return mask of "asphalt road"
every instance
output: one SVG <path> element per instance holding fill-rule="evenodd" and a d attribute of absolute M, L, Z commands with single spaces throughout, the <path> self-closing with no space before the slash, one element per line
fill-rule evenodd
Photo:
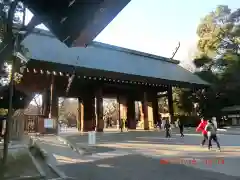
<path fill-rule="evenodd" d="M 222 152 L 208 151 L 206 147 L 203 148 L 199 146 L 201 140 L 201 136 L 195 133 L 193 134 L 186 134 L 184 138 L 180 138 L 178 134 L 173 134 L 172 138 L 166 139 L 163 132 L 130 132 L 128 133 L 105 133 L 97 134 L 97 145 L 91 148 L 86 148 L 87 152 L 80 162 L 69 164 L 63 164 L 58 166 L 66 175 L 75 179 L 94 180 L 108 180 L 112 179 L 121 180 L 147 180 L 145 179 L 158 180 L 188 180 L 192 179 L 199 180 L 215 180 L 220 179 L 240 180 L 240 174 L 239 170 L 240 164 L 240 136 L 234 135 L 219 135 L 220 142 L 222 146 Z M 72 144 L 79 148 L 85 147 L 87 142 L 87 135 L 81 135 L 72 133 L 72 134 L 66 137 Z M 216 157 L 218 157 L 222 160 L 220 164 L 216 163 Z M 162 163 L 163 161 L 168 163 Z"/>
<path fill-rule="evenodd" d="M 240 178 L 225 175 L 208 171 L 204 171 L 198 169 L 177 164 L 171 164 L 165 165 L 159 163 L 159 160 L 150 158 L 140 155 L 127 155 L 121 157 L 105 159 L 89 163 L 83 163 L 68 165 L 61 166 L 60 168 L 64 173 L 70 177 L 74 177 L 80 180 L 113 180 L 111 179 L 120 180 L 147 180 L 145 179 L 158 180 L 160 179 L 165 180 L 193 180 L 191 179 L 200 180 L 225 180 L 227 179 L 232 180 L 236 180 Z"/>

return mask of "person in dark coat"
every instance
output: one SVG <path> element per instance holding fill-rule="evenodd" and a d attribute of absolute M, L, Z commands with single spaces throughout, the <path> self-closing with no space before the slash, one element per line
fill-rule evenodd
<path fill-rule="evenodd" d="M 162 128 L 162 118 L 160 114 L 157 124 L 157 125 L 159 128 L 160 131 Z"/>
<path fill-rule="evenodd" d="M 123 131 L 123 127 L 124 123 L 122 118 L 120 118 L 119 123 L 119 127 L 121 131 L 122 133 Z"/>
<path fill-rule="evenodd" d="M 164 126 L 164 128 L 166 132 L 166 138 L 170 138 L 171 137 L 170 132 L 171 126 L 168 120 L 167 120 Z"/>
<path fill-rule="evenodd" d="M 125 127 L 128 132 L 128 126 L 129 126 L 127 118 L 125 122 Z"/>
<path fill-rule="evenodd" d="M 217 143 L 218 151 L 220 151 L 220 144 L 217 137 L 217 129 L 213 122 L 210 120 L 208 120 L 208 122 L 205 128 L 206 132 L 207 130 L 208 140 L 208 149 L 210 150 L 212 148 L 212 144 L 211 142 L 212 140 L 215 141 L 216 145 Z"/>
<path fill-rule="evenodd" d="M 184 137 L 183 130 L 184 132 L 184 126 L 181 120 L 179 118 L 177 121 L 180 133 L 180 136 L 183 137 Z"/>

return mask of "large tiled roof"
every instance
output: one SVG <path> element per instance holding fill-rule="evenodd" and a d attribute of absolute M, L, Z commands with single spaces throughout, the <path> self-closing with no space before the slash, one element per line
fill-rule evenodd
<path fill-rule="evenodd" d="M 178 61 L 172 60 L 168 60 L 168 58 L 161 57 L 127 49 L 122 48 L 101 43 L 95 42 L 85 48 L 79 47 L 69 48 L 48 32 L 40 30 L 38 32 L 36 31 L 28 36 L 23 42 L 25 46 L 29 51 L 30 59 L 38 60 L 74 66 L 92 69 L 114 72 L 157 79 L 181 82 L 192 84 L 204 85 L 208 84 L 197 76 L 188 71 L 182 67 L 178 65 Z"/>

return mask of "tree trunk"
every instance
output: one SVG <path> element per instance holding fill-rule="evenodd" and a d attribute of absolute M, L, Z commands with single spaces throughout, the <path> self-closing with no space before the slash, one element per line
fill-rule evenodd
<path fill-rule="evenodd" d="M 17 1 L 13 1 L 10 5 L 8 13 L 8 15 L 7 19 L 4 20 L 7 21 L 2 23 L 6 24 L 6 27 L 4 31 L 3 37 L 3 41 L 0 45 L 0 65 L 2 66 L 5 60 L 9 59 L 9 57 L 11 57 L 14 45 L 13 30 L 13 20 L 15 12 L 16 7 L 18 2 Z"/>

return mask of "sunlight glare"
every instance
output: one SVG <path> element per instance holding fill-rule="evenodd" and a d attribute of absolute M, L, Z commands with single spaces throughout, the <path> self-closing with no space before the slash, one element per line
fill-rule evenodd
<path fill-rule="evenodd" d="M 30 10 L 26 9 L 25 24 L 26 26 L 28 24 L 33 16 L 33 14 Z M 36 28 L 43 29 L 49 31 L 49 30 L 45 25 L 41 23 L 40 25 L 36 26 Z"/>

